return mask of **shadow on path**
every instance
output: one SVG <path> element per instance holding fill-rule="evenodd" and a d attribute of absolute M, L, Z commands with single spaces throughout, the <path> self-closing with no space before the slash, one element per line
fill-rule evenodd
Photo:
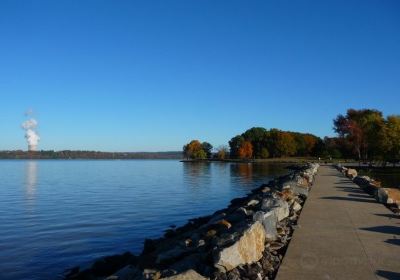
<path fill-rule="evenodd" d="M 378 203 L 374 200 L 370 199 L 364 199 L 356 198 L 346 197 L 334 196 L 331 196 L 327 197 L 323 197 L 320 199 L 333 200 L 350 201 L 360 202 L 369 203 Z"/>
<path fill-rule="evenodd" d="M 400 280 L 400 273 L 388 271 L 381 270 L 377 270 L 375 274 L 385 279 L 392 280 Z"/>
<path fill-rule="evenodd" d="M 400 239 L 389 239 L 385 241 L 386 243 L 394 245 L 400 246 Z"/>
<path fill-rule="evenodd" d="M 400 216 L 395 214 L 373 214 L 377 216 L 386 217 L 392 219 L 400 219 Z"/>
<path fill-rule="evenodd" d="M 378 232 L 387 234 L 391 234 L 400 235 L 400 227 L 392 226 L 378 226 L 374 227 L 360 228 L 362 230 L 370 231 L 374 232 Z"/>
<path fill-rule="evenodd" d="M 368 195 L 362 194 L 355 194 L 352 193 L 348 194 L 348 196 L 352 197 L 365 198 L 367 199 L 372 198 Z"/>

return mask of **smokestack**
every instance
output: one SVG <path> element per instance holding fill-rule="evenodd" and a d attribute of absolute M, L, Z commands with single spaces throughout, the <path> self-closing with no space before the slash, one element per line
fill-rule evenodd
<path fill-rule="evenodd" d="M 37 151 L 38 145 L 40 138 L 36 130 L 38 123 L 34 118 L 31 118 L 22 123 L 22 127 L 25 131 L 25 137 L 27 141 L 29 151 Z M 32 113 L 30 110 L 28 114 L 27 112 L 27 115 L 31 115 Z"/>

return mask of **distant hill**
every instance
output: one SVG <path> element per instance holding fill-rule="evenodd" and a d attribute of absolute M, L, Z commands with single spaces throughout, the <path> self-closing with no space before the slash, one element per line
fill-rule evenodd
<path fill-rule="evenodd" d="M 72 150 L 56 151 L 51 150 L 45 151 L 41 151 L 31 152 L 19 150 L 13 151 L 0 151 L 0 159 L 182 159 L 183 156 L 181 151 L 153 152 L 110 152 L 88 151 L 70 151 Z"/>

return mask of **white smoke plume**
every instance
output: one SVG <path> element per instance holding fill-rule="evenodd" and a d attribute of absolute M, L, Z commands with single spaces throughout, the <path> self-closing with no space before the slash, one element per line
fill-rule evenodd
<path fill-rule="evenodd" d="M 27 141 L 28 145 L 28 150 L 31 151 L 36 151 L 38 147 L 38 145 L 40 138 L 36 130 L 38 123 L 34 118 L 31 118 L 22 123 L 22 127 L 25 131 L 25 137 Z M 28 114 L 31 115 L 32 113 Z"/>

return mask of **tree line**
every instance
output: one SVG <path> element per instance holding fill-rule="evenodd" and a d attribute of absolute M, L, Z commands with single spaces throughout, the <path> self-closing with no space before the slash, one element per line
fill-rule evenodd
<path fill-rule="evenodd" d="M 351 157 L 359 160 L 368 161 L 378 160 L 386 162 L 390 162 L 394 163 L 400 160 L 400 115 L 390 115 L 385 118 L 382 112 L 374 109 L 365 109 L 359 110 L 349 109 L 345 115 L 338 115 L 334 120 L 334 131 L 338 134 L 337 138 L 327 139 L 327 150 L 335 153 L 341 157 Z"/>
<path fill-rule="evenodd" d="M 202 159 L 214 157 L 220 159 L 230 158 L 235 159 L 262 159 L 289 156 L 313 156 L 321 153 L 323 142 L 320 138 L 312 134 L 286 131 L 275 129 L 268 130 L 261 127 L 254 127 L 232 138 L 229 142 L 229 150 L 227 146 L 221 146 L 217 148 L 215 153 L 211 153 L 212 145 L 207 142 L 202 143 L 197 140 L 193 140 L 182 148 L 186 158 L 195 159 Z"/>
<path fill-rule="evenodd" d="M 229 146 L 221 146 L 213 150 L 211 143 L 193 140 L 183 147 L 184 157 L 192 159 L 199 159 L 214 158 L 223 159 L 227 158 L 236 159 L 261 159 L 296 156 L 301 157 L 343 158 L 361 160 L 380 160 L 386 162 L 398 162 L 400 158 L 400 116 L 395 115 L 384 117 L 382 112 L 374 109 L 363 109 L 359 110 L 349 109 L 345 115 L 339 114 L 333 121 L 333 128 L 338 136 L 321 138 L 310 133 L 303 133 L 279 130 L 274 128 L 269 130 L 261 127 L 252 127 L 241 134 L 233 137 L 229 142 Z"/>

